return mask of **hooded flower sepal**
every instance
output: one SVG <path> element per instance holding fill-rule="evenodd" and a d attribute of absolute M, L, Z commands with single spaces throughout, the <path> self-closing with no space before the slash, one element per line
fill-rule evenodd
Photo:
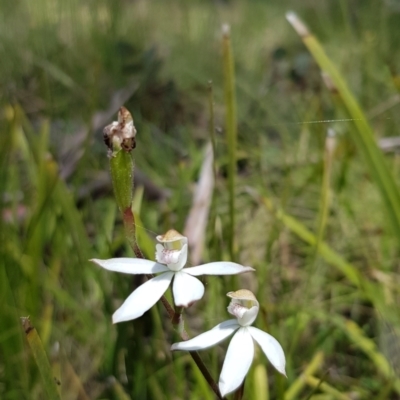
<path fill-rule="evenodd" d="M 155 257 L 157 261 L 162 264 L 166 264 L 171 270 L 175 271 L 179 271 L 186 265 L 188 253 L 187 238 L 175 230 L 170 230 L 164 235 L 160 235 L 155 238 L 161 243 L 156 245 L 156 252 Z"/>
<path fill-rule="evenodd" d="M 237 318 L 239 325 L 244 326 L 248 326 L 252 324 L 256 318 L 258 314 L 259 310 L 259 304 L 253 293 L 250 290 L 242 289 L 235 292 L 230 292 L 226 295 L 232 299 L 227 309 L 229 313 Z"/>

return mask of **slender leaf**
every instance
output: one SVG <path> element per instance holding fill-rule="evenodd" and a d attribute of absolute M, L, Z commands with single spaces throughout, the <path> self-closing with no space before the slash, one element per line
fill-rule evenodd
<path fill-rule="evenodd" d="M 348 87 L 344 79 L 334 64 L 326 54 L 323 48 L 315 36 L 312 35 L 302 21 L 293 13 L 287 13 L 287 19 L 299 35 L 321 69 L 333 91 L 339 94 L 339 96 L 355 125 L 356 129 L 351 130 L 352 138 L 362 153 L 366 161 L 370 171 L 381 192 L 388 218 L 395 234 L 400 238 L 400 191 L 381 151 L 377 145 L 373 130 L 367 120 L 364 113 Z"/>

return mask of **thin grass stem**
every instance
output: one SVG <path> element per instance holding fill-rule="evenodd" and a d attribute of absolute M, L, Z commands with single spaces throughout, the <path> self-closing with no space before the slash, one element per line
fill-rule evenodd
<path fill-rule="evenodd" d="M 225 122 L 226 140 L 228 148 L 228 181 L 229 203 L 229 217 L 230 223 L 228 241 L 231 260 L 235 260 L 236 253 L 235 246 L 235 191 L 236 169 L 236 161 L 237 157 L 236 153 L 237 143 L 237 115 L 236 104 L 235 81 L 235 76 L 233 54 L 231 46 L 230 29 L 228 25 L 223 25 L 223 32 L 222 48 L 223 54 L 223 66 L 224 84 L 226 113 Z"/>
<path fill-rule="evenodd" d="M 58 380 L 54 376 L 48 359 L 41 340 L 35 328 L 30 323 L 29 317 L 22 317 L 21 320 L 26 336 L 29 345 L 38 368 L 40 372 L 42 378 L 43 386 L 47 394 L 49 399 L 54 400 L 60 399 L 60 396 L 57 385 Z"/>
<path fill-rule="evenodd" d="M 298 17 L 295 13 L 290 12 L 286 15 L 287 19 L 301 38 L 303 42 L 308 49 L 323 72 L 325 78 L 324 80 L 330 90 L 338 93 L 340 99 L 354 123 L 356 128 L 350 131 L 353 139 L 363 155 L 371 173 L 375 180 L 380 190 L 383 201 L 385 205 L 386 214 L 394 233 L 400 236 L 400 191 L 381 151 L 377 145 L 374 133 L 361 108 L 351 92 L 342 76 L 335 66 L 328 57 L 323 48 L 315 36 L 311 34 L 307 27 Z"/>

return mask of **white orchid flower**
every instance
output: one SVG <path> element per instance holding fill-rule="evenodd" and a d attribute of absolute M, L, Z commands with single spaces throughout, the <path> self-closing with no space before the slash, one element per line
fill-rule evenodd
<path fill-rule="evenodd" d="M 248 290 L 242 289 L 235 292 L 230 292 L 226 295 L 232 299 L 228 307 L 228 312 L 237 318 L 222 322 L 209 331 L 187 341 L 176 343 L 171 346 L 171 350 L 178 350 L 195 351 L 205 349 L 217 344 L 229 336 L 236 331 L 229 345 L 222 369 L 219 381 L 219 387 L 222 397 L 238 388 L 242 383 L 251 365 L 254 354 L 254 348 L 253 339 L 258 343 L 268 359 L 278 372 L 286 376 L 285 369 L 285 356 L 282 347 L 276 339 L 267 333 L 257 328 L 250 326 L 256 318 L 259 311 L 259 304 L 253 293 Z"/>
<path fill-rule="evenodd" d="M 188 253 L 187 238 L 174 230 L 170 230 L 164 235 L 157 236 L 157 240 L 161 243 L 156 245 L 156 262 L 145 259 L 131 258 L 117 258 L 105 260 L 94 259 L 90 260 L 107 270 L 130 274 L 161 274 L 147 281 L 133 292 L 113 315 L 113 323 L 131 320 L 138 318 L 151 308 L 163 295 L 173 280 L 172 288 L 175 305 L 181 307 L 188 307 L 197 300 L 201 299 L 204 293 L 204 285 L 195 277 L 203 275 L 233 275 L 255 270 L 251 267 L 247 267 L 231 262 L 213 262 L 195 267 L 185 268 Z"/>

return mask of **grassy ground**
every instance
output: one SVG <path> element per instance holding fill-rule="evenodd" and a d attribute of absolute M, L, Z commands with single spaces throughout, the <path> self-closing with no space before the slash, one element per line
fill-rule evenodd
<path fill-rule="evenodd" d="M 95 113 L 106 110 L 122 88 L 130 88 L 125 105 L 132 112 L 138 132 L 135 165 L 146 177 L 138 182 L 135 193 L 139 241 L 148 258 L 153 258 L 154 237 L 172 228 L 183 231 L 209 135 L 208 81 L 212 80 L 215 99 L 216 151 L 217 177 L 203 255 L 203 261 L 230 259 L 231 222 L 228 210 L 232 194 L 228 191 L 229 157 L 225 135 L 225 109 L 221 25 L 229 22 L 235 61 L 238 135 L 235 197 L 235 258 L 243 264 L 255 267 L 258 273 L 238 279 L 205 278 L 206 296 L 189 310 L 185 323 L 193 335 L 206 330 L 227 318 L 225 293 L 243 286 L 253 290 L 262 306 L 257 325 L 277 338 L 286 351 L 288 380 L 275 373 L 261 352 L 257 353 L 246 382 L 244 399 L 400 399 L 399 240 L 399 158 L 393 150 L 383 155 L 367 132 L 370 125 L 375 139 L 396 136 L 399 123 L 399 9 L 395 2 L 345 1 L 235 1 L 217 2 L 153 1 L 11 1 L 0 1 L 0 100 L 1 104 L 0 131 L 1 238 L 0 277 L 0 399 L 45 399 L 41 377 L 18 318 L 29 315 L 44 345 L 55 375 L 61 381 L 62 399 L 210 399 L 214 396 L 186 353 L 170 354 L 169 344 L 178 339 L 160 305 L 136 321 L 112 326 L 111 315 L 126 296 L 142 282 L 100 270 L 86 260 L 133 254 L 124 238 L 121 221 L 106 175 L 109 166 L 100 128 L 115 119 L 115 110 L 101 127 L 92 121 Z M 318 39 L 349 89 L 348 93 L 327 89 L 321 77 L 317 53 L 312 55 L 286 20 L 285 12 L 294 9 Z M 219 374 L 227 342 L 202 354 L 216 380 Z M 326 151 L 328 128 L 335 132 L 335 151 Z M 348 107 L 351 95 L 360 103 L 361 114 Z M 141 189 L 142 182 L 155 184 L 155 193 Z"/>

